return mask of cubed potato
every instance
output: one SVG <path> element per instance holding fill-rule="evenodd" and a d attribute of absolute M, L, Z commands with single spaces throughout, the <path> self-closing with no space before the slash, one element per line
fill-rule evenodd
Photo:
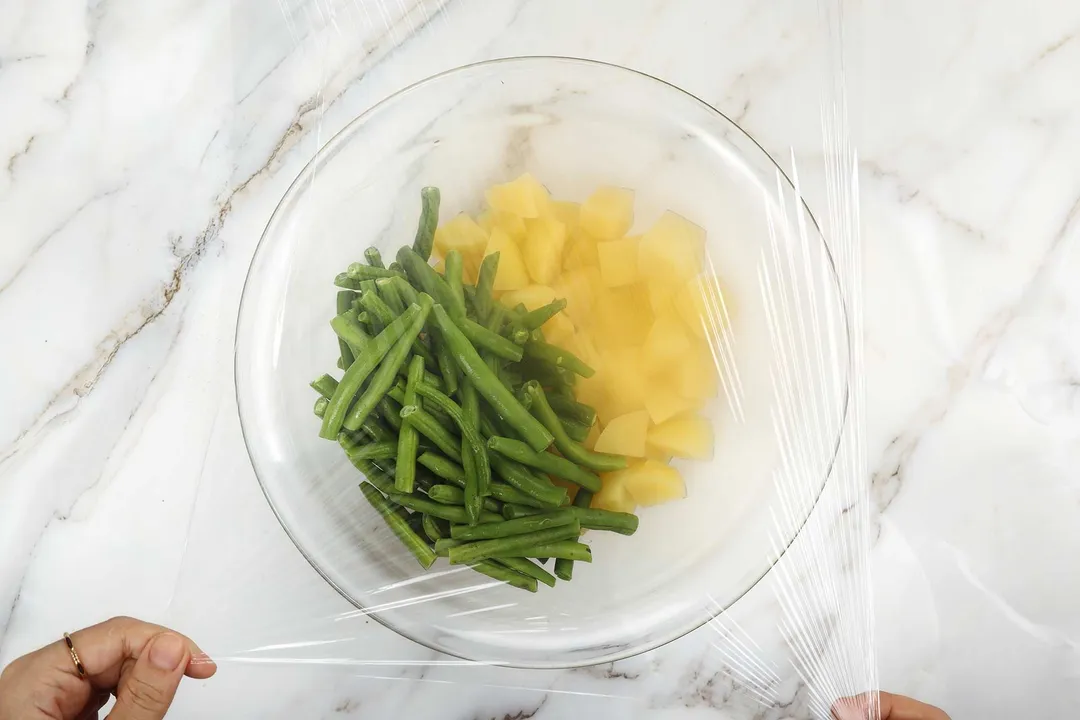
<path fill-rule="evenodd" d="M 589 429 L 588 435 L 582 444 L 589 450 L 594 450 L 596 442 L 599 438 L 601 431 L 600 423 L 594 423 Z"/>
<path fill-rule="evenodd" d="M 607 287 L 620 287 L 633 284 L 638 280 L 638 246 L 640 238 L 635 236 L 621 239 L 598 243 L 597 250 L 599 264 L 602 280 Z"/>
<path fill-rule="evenodd" d="M 569 349 L 569 344 L 573 342 L 575 331 L 575 326 L 564 313 L 560 312 L 555 315 L 543 324 L 542 328 L 546 342 L 560 347 Z"/>
<path fill-rule="evenodd" d="M 525 219 L 538 217 L 547 211 L 549 199 L 546 189 L 530 174 L 525 173 L 513 181 L 491 187 L 486 194 L 487 200 L 492 209 L 511 213 Z"/>
<path fill-rule="evenodd" d="M 644 457 L 646 453 L 646 441 L 650 422 L 648 412 L 641 410 L 616 417 L 606 424 L 595 446 L 596 452 L 602 452 L 625 455 L 629 457 Z"/>
<path fill-rule="evenodd" d="M 525 221 L 516 214 L 493 209 L 488 209 L 477 218 L 477 223 L 489 233 L 495 227 L 501 227 L 506 233 L 519 242 L 524 238 L 526 231 Z"/>
<path fill-rule="evenodd" d="M 679 315 L 689 328 L 699 337 L 705 339 L 718 337 L 727 330 L 734 310 L 727 295 L 723 293 L 718 278 L 711 275 L 704 275 L 684 282 L 674 297 L 674 304 Z"/>
<path fill-rule="evenodd" d="M 552 200 L 549 205 L 549 209 L 552 216 L 560 222 L 564 224 L 569 232 L 578 227 L 580 215 L 580 204 L 575 202 L 565 201 L 556 201 Z"/>
<path fill-rule="evenodd" d="M 702 405 L 702 400 L 684 397 L 672 387 L 670 381 L 655 376 L 649 380 L 645 391 L 644 404 L 653 423 L 662 423 L 676 416 L 686 412 L 698 410 Z"/>
<path fill-rule="evenodd" d="M 686 497 L 685 484 L 679 472 L 674 468 L 658 460 L 646 459 L 619 473 L 622 486 L 635 502 L 643 506 L 651 506 Z"/>
<path fill-rule="evenodd" d="M 582 228 L 593 236 L 601 240 L 612 240 L 620 238 L 628 232 L 633 223 L 634 191 L 623 188 L 606 186 L 598 188 L 580 207 L 580 223 Z"/>
<path fill-rule="evenodd" d="M 519 248 L 512 238 L 501 228 L 496 227 L 492 230 L 484 255 L 489 255 L 499 251 L 500 256 L 497 273 L 492 289 L 499 292 L 509 291 L 527 287 L 529 283 L 529 276 Z"/>
<path fill-rule="evenodd" d="M 690 399 L 705 399 L 715 397 L 718 391 L 719 377 L 712 356 L 706 351 L 699 348 L 694 348 L 677 365 L 673 374 L 676 390 L 683 396 Z"/>
<path fill-rule="evenodd" d="M 463 256 L 476 255 L 483 252 L 488 242 L 488 233 L 467 214 L 461 213 L 440 225 L 436 230 L 434 237 L 434 250 L 440 257 L 444 257 L 452 249 L 458 250 Z"/>
<path fill-rule="evenodd" d="M 602 288 L 594 289 L 596 300 L 596 310 L 591 325 L 596 335 L 598 346 L 602 347 L 639 346 L 643 344 L 653 323 L 653 316 L 646 297 L 634 286 L 621 288 Z"/>
<path fill-rule="evenodd" d="M 578 226 L 569 231 L 567 245 L 562 266 L 564 270 L 570 270 L 582 268 L 598 268 L 599 261 L 597 249 L 598 241 Z"/>
<path fill-rule="evenodd" d="M 537 309 L 550 303 L 556 299 L 556 294 L 553 288 L 545 285 L 537 285 L 533 284 L 505 293 L 499 300 L 507 307 L 513 309 L 520 304 L 525 306 L 528 311 Z"/>
<path fill-rule="evenodd" d="M 527 268 L 534 282 L 546 285 L 552 283 L 557 277 L 561 267 L 567 236 L 565 225 L 551 217 L 542 217 L 526 221 L 526 231 L 523 252 Z"/>
<path fill-rule="evenodd" d="M 667 210 L 643 236 L 639 248 L 639 271 L 643 277 L 680 281 L 688 280 L 700 272 L 705 243 L 705 233 L 703 229 L 674 213 Z"/>
<path fill-rule="evenodd" d="M 602 484 L 602 490 L 593 496 L 590 507 L 617 512 L 624 512 L 633 513 L 637 505 L 627 490 L 622 474 L 627 471 L 623 470 L 615 473 L 601 474 Z"/>
<path fill-rule="evenodd" d="M 714 445 L 713 427 L 710 421 L 698 414 L 685 414 L 670 419 L 653 427 L 648 431 L 647 442 L 647 451 L 654 453 L 695 460 L 707 460 L 712 457 Z"/>
<path fill-rule="evenodd" d="M 644 344 L 642 360 L 645 372 L 650 375 L 670 374 L 673 369 L 691 349 L 691 342 L 683 323 L 672 312 L 655 319 Z"/>
<path fill-rule="evenodd" d="M 564 312 L 577 325 L 584 325 L 586 320 L 592 316 L 593 296 L 589 276 L 584 268 L 564 271 L 553 286 L 556 297 L 560 297 L 568 301 Z"/>
<path fill-rule="evenodd" d="M 642 369 L 639 348 L 625 347 L 600 351 L 602 372 L 598 372 L 594 377 L 600 377 L 604 384 L 604 391 L 602 396 L 596 403 L 592 403 L 602 423 L 606 424 L 618 417 L 644 409 L 644 402 L 647 383 Z"/>

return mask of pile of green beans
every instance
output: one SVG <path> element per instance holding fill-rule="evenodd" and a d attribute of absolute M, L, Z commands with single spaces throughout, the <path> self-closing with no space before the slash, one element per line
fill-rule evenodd
<path fill-rule="evenodd" d="M 567 351 L 545 343 L 540 326 L 567 306 L 563 299 L 531 312 L 505 307 L 492 295 L 499 253 L 485 257 L 475 286 L 463 280 L 462 256 L 451 249 L 440 274 L 430 263 L 440 204 L 439 188 L 427 187 L 420 192 L 422 209 L 414 242 L 401 248 L 387 267 L 378 248 L 363 250 L 364 262 L 354 262 L 336 276 L 335 314 L 330 322 L 337 344 L 340 380 L 325 374 L 310 383 L 319 396 L 314 407 L 321 437 L 335 441 L 362 475 L 361 493 L 425 570 L 441 556 L 510 586 L 536 592 L 540 582 L 554 587 L 558 579 L 570 580 L 574 561 L 592 562 L 591 549 L 578 539 L 585 528 L 630 535 L 637 529 L 637 516 L 589 507 L 593 492 L 600 490 L 599 474 L 626 467 L 626 457 L 592 452 L 579 445 L 597 419 L 594 409 L 573 399 L 575 376 L 589 377 L 594 370 Z M 565 487 L 553 484 L 551 476 L 578 485 L 574 503 Z M 556 562 L 554 575 L 540 565 L 553 558 Z"/>

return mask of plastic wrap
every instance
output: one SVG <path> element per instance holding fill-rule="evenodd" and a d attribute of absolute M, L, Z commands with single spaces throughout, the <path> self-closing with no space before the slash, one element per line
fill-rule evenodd
<path fill-rule="evenodd" d="M 835 2 L 821 2 L 814 16 L 813 101 L 792 115 L 791 134 L 820 133 L 820 157 L 806 168 L 795 152 L 774 159 L 734 121 L 677 87 L 635 70 L 592 60 L 552 57 L 482 58 L 380 96 L 377 85 L 346 90 L 346 80 L 391 47 L 364 45 L 359 25 L 383 24 L 389 36 L 439 24 L 441 7 L 292 2 L 277 7 L 234 2 L 234 51 L 251 57 L 268 33 L 297 44 L 297 74 L 317 74 L 321 90 L 296 120 L 313 152 L 271 218 L 251 264 L 239 310 L 234 376 L 239 424 L 254 470 L 203 480 L 170 615 L 223 666 L 286 667 L 313 674 L 349 667 L 371 681 L 388 683 L 400 668 L 442 669 L 441 681 L 466 686 L 533 684 L 544 670 L 604 665 L 609 673 L 688 635 L 707 645 L 704 669 L 731 677 L 748 717 L 761 706 L 798 706 L 797 716 L 877 717 L 874 695 L 835 705 L 843 698 L 877 690 L 869 560 L 869 491 L 863 444 L 861 284 L 857 166 L 849 118 L 845 59 L 854 14 Z M 485 189 L 528 172 L 555 198 L 580 202 L 601 185 L 634 190 L 634 238 L 669 210 L 705 229 L 704 253 L 692 279 L 707 278 L 704 302 L 677 309 L 682 330 L 702 344 L 717 391 L 699 408 L 716 435 L 709 459 L 672 461 L 685 480 L 686 498 L 638 509 L 639 527 L 631 536 L 590 529 L 580 539 L 592 552 L 592 563 L 576 562 L 571 580 L 528 593 L 441 558 L 425 571 L 360 492 L 363 476 L 335 442 L 320 438 L 310 380 L 334 369 L 342 349 L 329 323 L 336 313 L 334 278 L 374 246 L 388 265 L 417 232 L 422 187 L 441 188 L 440 221 L 485 212 Z M 690 350 L 665 348 L 668 369 L 632 376 L 641 386 L 625 385 L 628 407 L 694 359 Z M 645 278 L 618 296 L 628 333 L 636 318 L 653 311 L 656 325 L 664 318 Z M 373 620 L 415 643 L 375 643 Z M 238 94 L 260 86 L 253 79 L 237 79 Z M 313 569 L 289 572 L 301 555 Z M 602 346 L 596 357 L 608 364 L 615 353 Z M 491 665 L 523 669 L 509 677 Z M 223 517 L 233 526 L 222 544 Z M 429 324 L 421 337 L 438 343 Z"/>

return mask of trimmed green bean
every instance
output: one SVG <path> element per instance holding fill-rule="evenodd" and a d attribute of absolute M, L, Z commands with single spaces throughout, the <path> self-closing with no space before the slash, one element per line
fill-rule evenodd
<path fill-rule="evenodd" d="M 465 506 L 465 493 L 463 489 L 454 485 L 443 485 L 435 485 L 428 489 L 428 496 L 433 500 L 445 504 Z M 482 509 L 498 514 L 501 510 L 501 504 L 495 500 L 490 498 L 483 498 Z"/>
<path fill-rule="evenodd" d="M 521 556 L 533 558 L 556 558 L 555 571 L 556 576 L 564 580 L 572 579 L 572 572 L 567 576 L 564 565 L 563 575 L 560 575 L 559 560 L 570 562 L 577 561 L 592 562 L 592 555 L 589 546 L 575 540 L 565 540 L 556 542 L 541 543 L 522 549 L 511 551 Z M 500 561 L 504 560 L 501 551 L 497 551 L 489 557 Z"/>
<path fill-rule="evenodd" d="M 396 443 L 392 441 L 382 441 L 363 445 L 348 453 L 350 458 L 354 458 L 366 460 L 388 460 L 396 457 Z"/>
<path fill-rule="evenodd" d="M 479 396 L 471 382 L 465 379 L 462 384 L 460 390 L 463 418 L 477 436 L 480 437 L 480 417 Z M 478 485 L 477 492 L 482 498 L 491 494 L 491 475 L 490 467 L 486 473 L 477 472 Z M 487 451 L 485 445 L 482 450 L 486 459 Z M 481 437 L 481 445 L 483 445 L 483 438 Z M 465 471 L 469 471 L 468 464 Z M 475 467 L 471 469 L 476 471 Z"/>
<path fill-rule="evenodd" d="M 566 307 L 567 303 L 566 299 L 556 299 L 550 303 L 520 316 L 516 321 L 518 325 L 528 331 L 539 329 L 543 325 Z"/>
<path fill-rule="evenodd" d="M 338 315 L 331 319 L 330 325 L 339 338 L 339 342 L 345 342 L 350 349 L 353 357 L 362 355 L 371 342 L 371 337 L 360 323 L 354 313 L 350 311 Z"/>
<path fill-rule="evenodd" d="M 394 492 L 389 495 L 390 500 L 411 510 L 431 515 L 454 523 L 463 524 L 467 522 L 467 516 L 464 508 L 453 505 L 448 505 L 414 495 L 408 495 Z M 482 522 L 494 522 L 502 519 L 500 515 L 487 511 L 481 511 L 480 518 Z"/>
<path fill-rule="evenodd" d="M 318 392 L 323 397 L 327 399 L 331 398 L 338 384 L 337 380 L 328 374 L 324 374 L 310 383 L 310 386 Z"/>
<path fill-rule="evenodd" d="M 550 406 L 560 418 L 571 420 L 591 428 L 596 421 L 596 411 L 592 407 L 576 401 L 570 396 L 548 393 L 546 398 Z"/>
<path fill-rule="evenodd" d="M 465 308 L 465 301 L 463 285 L 463 258 L 460 252 L 456 249 L 452 249 L 447 254 L 444 261 L 444 276 L 450 290 L 453 295 L 455 304 L 460 303 L 461 308 Z"/>
<path fill-rule="evenodd" d="M 573 565 L 576 558 L 551 555 L 557 558 L 554 565 L 554 571 L 557 577 L 565 581 L 571 580 L 573 575 Z M 593 493 L 581 487 L 574 499 L 571 511 L 587 509 L 591 503 Z M 636 517 L 634 517 L 634 526 L 636 530 Z M 587 527 L 582 522 L 582 528 Z M 579 515 L 579 523 L 581 519 Z"/>
<path fill-rule="evenodd" d="M 492 557 L 496 554 L 512 556 L 534 546 L 570 539 L 576 539 L 580 532 L 580 525 L 575 521 L 570 524 L 515 536 L 467 543 L 450 549 L 448 556 L 452 564 L 465 564 Z"/>
<path fill-rule="evenodd" d="M 382 269 L 385 268 L 380 251 L 375 247 L 374 246 L 367 248 L 364 252 L 364 257 L 370 266 Z"/>
<path fill-rule="evenodd" d="M 585 441 L 588 438 L 591 428 L 575 421 L 559 417 L 559 421 L 565 433 L 573 440 L 580 443 Z"/>
<path fill-rule="evenodd" d="M 569 508 L 527 516 L 511 520 L 505 520 L 501 522 L 472 526 L 456 526 L 451 528 L 451 538 L 458 540 L 473 541 L 508 537 L 574 523 L 576 518 Z"/>
<path fill-rule="evenodd" d="M 423 259 L 413 250 L 408 247 L 403 247 L 398 251 L 397 258 L 404 268 L 409 279 L 416 287 L 432 296 L 438 303 L 451 310 L 455 317 L 464 317 L 465 313 L 463 297 L 457 298 L 445 278 L 440 275 Z"/>
<path fill-rule="evenodd" d="M 385 268 L 376 267 L 357 262 L 354 262 L 349 265 L 346 271 L 346 276 L 353 280 L 361 282 L 368 280 L 374 280 L 384 277 L 390 277 L 394 275 L 392 271 Z"/>
<path fill-rule="evenodd" d="M 349 311 L 356 297 L 356 293 L 351 290 L 342 290 L 337 293 L 336 300 L 336 310 L 338 315 Z M 346 369 L 352 364 L 355 356 L 353 350 L 344 339 L 339 337 L 339 346 L 340 356 L 343 368 Z"/>
<path fill-rule="evenodd" d="M 433 544 L 444 538 L 449 534 L 449 524 L 445 521 L 423 513 L 422 518 L 422 526 L 426 535 Z"/>
<path fill-rule="evenodd" d="M 327 439 L 336 439 L 338 433 L 345 423 L 351 404 L 370 374 L 376 369 L 402 336 L 412 329 L 415 319 L 426 315 L 419 305 L 410 308 L 393 322 L 381 333 L 373 339 L 363 355 L 355 360 L 346 371 L 335 390 L 323 419 L 320 436 Z M 360 422 L 356 422 L 349 429 L 357 429 L 362 423 L 362 416 Z"/>
<path fill-rule="evenodd" d="M 551 587 L 555 586 L 557 581 L 555 576 L 529 559 L 522 557 L 509 557 L 505 558 L 499 558 L 494 561 L 514 571 L 533 578 Z"/>
<path fill-rule="evenodd" d="M 433 309 L 436 323 L 458 366 L 474 385 L 477 391 L 489 402 L 499 415 L 512 424 L 533 450 L 541 451 L 551 444 L 553 437 L 517 400 L 514 396 L 494 375 L 469 341 L 442 307 L 436 304 Z"/>
<path fill-rule="evenodd" d="M 397 373 L 408 357 L 413 340 L 417 337 L 432 306 L 431 297 L 421 294 L 419 310 L 395 345 L 381 358 L 381 364 L 365 390 L 349 412 L 344 422 L 346 428 L 352 430 L 359 428 L 363 421 L 394 383 Z"/>
<path fill-rule="evenodd" d="M 432 452 L 424 452 L 418 459 L 418 463 L 440 478 L 452 483 L 460 488 L 464 488 L 465 482 L 464 470 L 461 466 L 449 459 Z M 491 486 L 491 496 L 502 503 L 512 503 L 518 506 L 533 508 L 537 513 L 552 507 L 536 499 L 505 483 L 492 481 Z"/>
<path fill-rule="evenodd" d="M 392 531 L 425 569 L 430 568 L 436 558 L 435 552 L 409 525 L 407 520 L 398 515 L 390 501 L 370 483 L 365 482 L 359 485 L 365 497 L 372 506 L 383 518 Z"/>
<path fill-rule="evenodd" d="M 435 232 L 437 228 L 441 195 L 439 188 L 429 186 L 421 189 L 421 213 L 412 249 L 426 262 L 430 258 L 433 247 Z"/>
<path fill-rule="evenodd" d="M 612 472 L 623 469 L 628 465 L 626 456 L 590 451 L 569 437 L 555 412 L 548 403 L 545 392 L 537 381 L 530 381 L 523 386 L 522 391 L 531 398 L 530 411 L 553 434 L 555 445 L 566 460 L 597 472 Z M 600 488 L 588 487 L 595 492 Z"/>
<path fill-rule="evenodd" d="M 478 273 L 474 302 L 479 320 L 486 324 L 493 307 L 493 286 L 497 274 L 500 255 L 499 251 L 483 257 Z"/>
<path fill-rule="evenodd" d="M 556 508 L 570 503 L 567 489 L 556 486 L 547 479 L 536 476 L 526 467 L 510 459 L 496 455 L 489 456 L 493 470 L 508 484 L 523 493 L 528 495 L 549 508 Z"/>
<path fill-rule="evenodd" d="M 361 305 L 364 309 L 375 322 L 375 327 L 386 326 L 392 321 L 395 315 L 393 311 L 376 292 L 369 292 L 361 295 L 360 300 Z"/>
<path fill-rule="evenodd" d="M 329 403 L 329 399 L 320 395 L 315 401 L 313 410 L 316 417 L 322 418 L 324 416 L 326 408 Z"/>
<path fill-rule="evenodd" d="M 514 461 L 576 484 L 593 492 L 598 492 L 601 488 L 601 482 L 598 476 L 567 459 L 547 452 L 535 452 L 524 443 L 510 438 L 496 436 L 488 439 L 488 448 Z"/>
<path fill-rule="evenodd" d="M 439 450 L 448 457 L 460 463 L 461 458 L 458 440 L 430 414 L 415 405 L 409 405 L 402 408 L 401 415 L 403 422 L 411 426 L 434 443 Z"/>
<path fill-rule="evenodd" d="M 399 492 L 410 493 L 414 490 L 417 452 L 419 441 L 418 431 L 409 423 L 404 423 L 399 433 L 396 457 L 395 489 Z M 420 356 L 414 356 L 410 362 L 408 372 L 408 378 L 404 398 L 405 406 L 417 406 L 419 402 L 416 393 L 416 387 L 420 385 L 423 380 L 424 367 L 423 360 Z"/>
<path fill-rule="evenodd" d="M 523 357 L 524 352 L 521 346 L 497 333 L 490 330 L 476 322 L 465 318 L 459 324 L 459 328 L 468 340 L 477 348 L 483 348 L 498 357 L 515 362 L 520 361 Z"/>
<path fill-rule="evenodd" d="M 591 508 L 584 504 L 578 505 L 579 502 L 591 501 L 592 493 L 581 488 L 572 506 L 566 509 L 573 513 L 584 529 L 614 532 L 625 535 L 631 535 L 635 533 L 639 523 L 638 517 L 631 513 L 618 512 L 595 508 Z M 501 511 L 504 518 L 511 520 L 536 515 L 545 511 L 515 503 L 505 503 Z"/>
<path fill-rule="evenodd" d="M 401 295 L 393 278 L 380 278 L 376 283 L 377 290 L 381 298 L 395 315 L 400 314 L 408 306 Z"/>
<path fill-rule="evenodd" d="M 538 587 L 536 578 L 523 575 L 493 561 L 481 561 L 469 565 L 472 569 L 491 578 L 530 592 L 537 592 Z"/>

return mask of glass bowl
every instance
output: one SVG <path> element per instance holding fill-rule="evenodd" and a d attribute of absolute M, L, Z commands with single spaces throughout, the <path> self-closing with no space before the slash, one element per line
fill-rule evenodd
<path fill-rule="evenodd" d="M 524 667 L 572 667 L 616 660 L 662 645 L 702 625 L 759 581 L 793 539 L 812 509 L 832 466 L 846 409 L 846 320 L 828 248 L 785 175 L 755 141 L 715 109 L 670 84 L 624 68 L 574 58 L 511 58 L 461 67 L 406 88 L 357 118 L 327 143 L 292 184 L 270 220 L 251 263 L 238 318 L 235 365 L 238 404 L 247 448 L 264 493 L 288 535 L 321 576 L 357 607 L 407 638 L 462 659 Z M 492 582 L 466 568 L 438 564 L 425 572 L 391 534 L 357 489 L 361 477 L 336 444 L 319 438 L 309 381 L 335 367 L 339 347 L 328 323 L 334 311 L 333 277 L 373 244 L 389 259 L 414 236 L 422 185 L 442 188 L 441 219 L 481 209 L 485 188 L 529 171 L 558 198 L 580 200 L 602 183 L 636 190 L 636 232 L 669 208 L 707 229 L 707 258 L 719 276 L 734 316 L 717 358 L 725 387 L 708 409 L 718 428 L 714 460 L 681 463 L 689 498 L 640 511 L 640 530 L 632 537 L 596 532 L 586 534 L 595 562 L 576 566 L 573 581 L 531 594 Z M 807 324 L 794 321 L 812 316 L 839 328 L 831 350 L 808 340 Z M 794 466 L 798 489 L 776 482 Z"/>

